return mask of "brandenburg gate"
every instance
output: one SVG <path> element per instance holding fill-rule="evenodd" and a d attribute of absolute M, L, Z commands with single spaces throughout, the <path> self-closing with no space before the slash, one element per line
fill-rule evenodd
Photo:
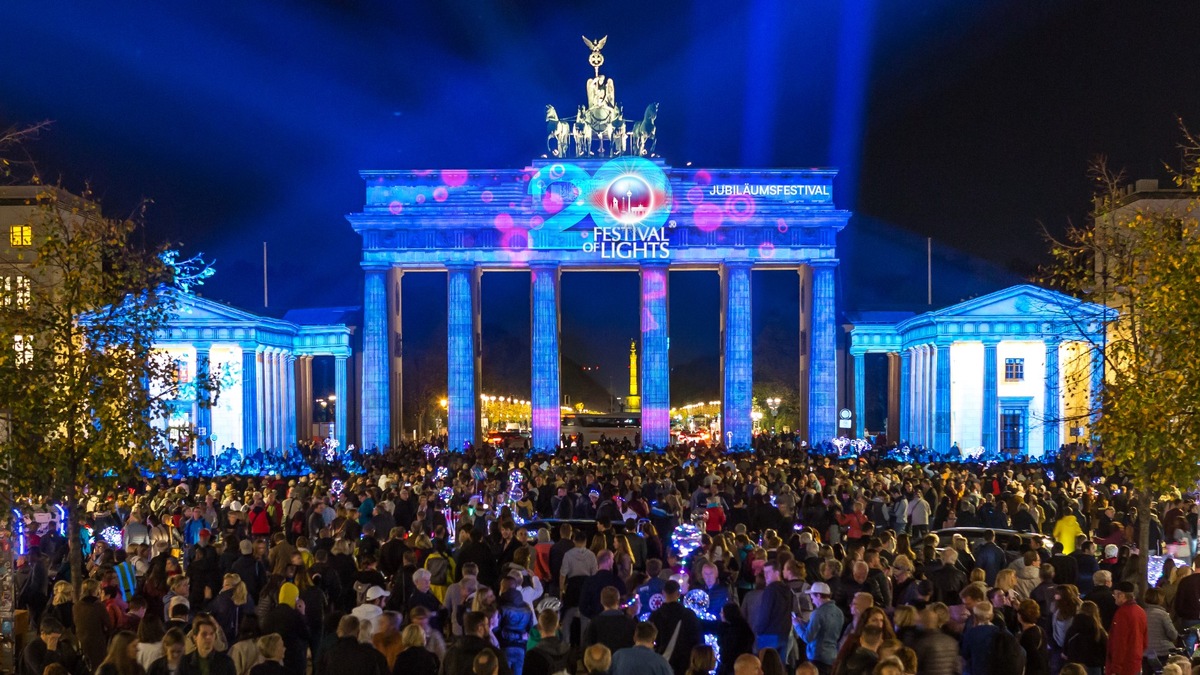
<path fill-rule="evenodd" d="M 795 425 L 814 442 L 837 436 L 836 311 L 837 235 L 851 215 L 833 205 L 834 169 L 707 169 L 671 167 L 656 154 L 657 103 L 629 123 L 616 101 L 614 82 L 601 72 L 603 40 L 586 40 L 594 76 L 586 82 L 587 100 L 572 117 L 561 117 L 547 105 L 547 153 L 526 168 L 511 170 L 373 170 L 360 172 L 367 186 L 364 209 L 347 217 L 363 240 L 364 299 L 361 418 L 363 448 L 383 447 L 401 440 L 401 285 L 405 271 L 445 272 L 448 276 L 448 447 L 457 449 L 480 440 L 481 324 L 480 285 L 484 272 L 524 270 L 531 274 L 532 448 L 553 449 L 560 440 L 560 277 L 572 271 L 637 271 L 640 276 L 640 354 L 642 446 L 652 448 L 670 444 L 668 330 L 669 270 L 715 270 L 721 275 L 721 363 L 723 438 L 733 448 L 749 446 L 752 426 L 752 271 L 774 269 L 797 269 L 801 306 L 796 328 L 800 347 L 799 391 L 809 414 Z"/>

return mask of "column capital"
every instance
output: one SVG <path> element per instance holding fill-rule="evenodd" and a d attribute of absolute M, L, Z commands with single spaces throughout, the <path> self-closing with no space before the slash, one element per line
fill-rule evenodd
<path fill-rule="evenodd" d="M 996 336 L 987 336 L 981 338 L 980 341 L 984 346 L 986 350 L 988 348 L 996 349 L 1001 341 L 1000 337 Z"/>

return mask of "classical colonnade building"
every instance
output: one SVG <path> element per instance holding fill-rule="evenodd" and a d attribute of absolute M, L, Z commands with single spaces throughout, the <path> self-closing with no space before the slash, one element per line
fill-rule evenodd
<path fill-rule="evenodd" d="M 853 360 L 856 435 L 866 435 L 866 355 L 879 352 L 888 356 L 887 392 L 889 437 L 943 452 L 957 445 L 962 450 L 981 448 L 1012 454 L 1037 456 L 1058 451 L 1062 444 L 1090 443 L 1087 430 L 1093 401 L 1103 383 L 1104 307 L 1030 285 L 1018 285 L 938 310 L 906 316 L 865 312 L 851 317 L 849 352 Z"/>

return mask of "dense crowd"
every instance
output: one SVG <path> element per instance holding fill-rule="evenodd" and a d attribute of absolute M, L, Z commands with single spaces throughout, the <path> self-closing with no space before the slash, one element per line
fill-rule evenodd
<path fill-rule="evenodd" d="M 795 443 L 771 443 L 751 455 L 697 447 L 647 454 L 608 444 L 531 456 L 483 448 L 463 454 L 413 447 L 363 457 L 355 475 L 331 463 L 300 476 L 145 479 L 112 494 L 94 494 L 81 514 L 85 579 L 72 580 L 57 505 L 31 503 L 16 578 L 18 606 L 29 610 L 36 634 L 20 653 L 21 673 L 88 675 L 416 675 L 649 675 L 1078 674 L 1192 673 L 1188 655 L 1200 628 L 1200 574 L 1192 574 L 1198 510 L 1193 493 L 1157 495 L 1150 513 L 1138 513 L 1136 495 L 1093 464 L 902 464 L 871 454 L 851 460 L 812 456 Z M 1144 517 L 1152 530 L 1150 550 L 1137 550 L 1135 532 Z M 1142 556 L 1151 560 L 1155 581 L 1146 588 Z"/>

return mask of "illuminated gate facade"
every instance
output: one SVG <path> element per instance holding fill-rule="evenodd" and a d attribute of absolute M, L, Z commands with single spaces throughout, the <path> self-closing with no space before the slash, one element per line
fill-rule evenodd
<path fill-rule="evenodd" d="M 532 441 L 535 450 L 556 447 L 560 436 L 559 278 L 571 271 L 626 270 L 640 273 L 640 356 L 642 443 L 648 448 L 670 444 L 668 328 L 669 270 L 717 270 L 721 276 L 721 360 L 723 439 L 735 448 L 749 445 L 752 426 L 752 270 L 797 269 L 801 308 L 797 323 L 801 358 L 799 390 L 807 414 L 795 426 L 815 442 L 837 436 L 836 311 L 836 236 L 851 215 L 833 205 L 834 169 L 705 169 L 672 167 L 653 155 L 657 105 L 648 106 L 645 116 L 630 128 L 614 100 L 612 81 L 599 73 L 599 42 L 588 42 L 597 76 L 588 80 L 588 106 L 565 120 L 547 106 L 547 155 L 522 169 L 362 171 L 367 190 L 364 209 L 347 217 L 362 238 L 365 281 L 362 375 L 362 446 L 368 449 L 396 443 L 402 436 L 401 284 L 405 271 L 444 272 L 448 275 L 448 446 L 455 449 L 480 440 L 481 321 L 480 279 L 486 271 L 526 271 L 531 275 Z"/>

